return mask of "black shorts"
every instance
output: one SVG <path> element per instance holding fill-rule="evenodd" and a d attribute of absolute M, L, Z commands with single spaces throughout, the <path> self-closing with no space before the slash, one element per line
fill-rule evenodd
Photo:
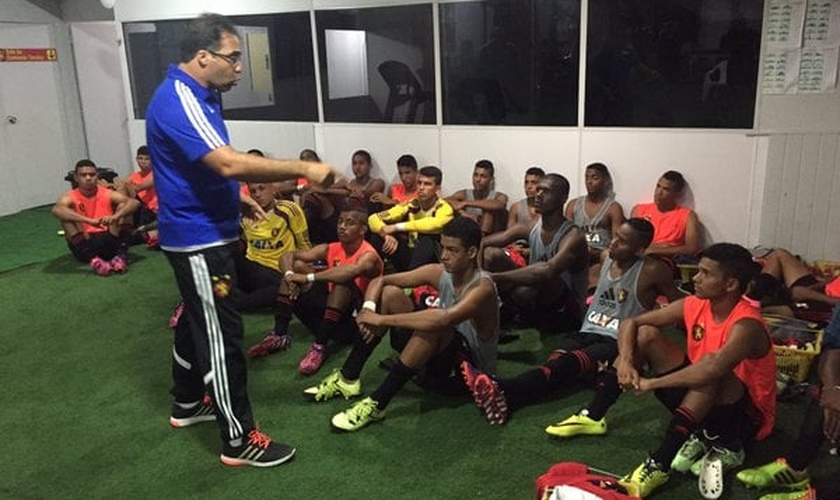
<path fill-rule="evenodd" d="M 425 367 L 426 376 L 431 379 L 445 379 L 458 370 L 462 361 L 466 360 L 474 363 L 465 338 L 456 330 L 453 335 L 452 340 L 442 351 L 434 355 L 427 363 Z M 393 328 L 390 333 L 390 342 L 393 349 L 400 353 L 405 347 L 413 334 L 411 330 Z"/>
<path fill-rule="evenodd" d="M 119 239 L 108 231 L 101 231 L 103 232 L 90 233 L 88 238 L 82 239 L 80 243 L 75 245 L 68 239 L 67 244 L 68 248 L 74 257 L 81 262 L 87 263 L 95 257 L 99 257 L 108 262 L 120 252 L 122 245 Z"/>
<path fill-rule="evenodd" d="M 753 442 L 761 426 L 763 415 L 754 402 L 745 386 L 743 396 L 736 402 L 731 405 L 718 405 L 714 406 L 702 423 L 702 427 L 706 429 L 711 435 L 738 435 L 743 443 L 747 444 Z M 689 389 L 684 388 L 668 388 L 655 391 L 656 398 L 672 412 L 681 405 L 684 398 Z M 686 358 L 680 366 L 670 372 L 661 374 L 661 376 L 678 371 L 690 365 L 690 361 Z M 737 419 L 730 418 L 733 413 L 739 415 Z M 720 426 L 728 426 L 729 430 L 721 430 Z"/>

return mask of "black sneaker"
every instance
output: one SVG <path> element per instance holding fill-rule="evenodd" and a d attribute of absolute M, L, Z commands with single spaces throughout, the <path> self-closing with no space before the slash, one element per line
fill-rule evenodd
<path fill-rule="evenodd" d="M 177 403 L 173 403 L 172 408 L 172 413 L 170 417 L 170 425 L 176 428 L 185 427 L 204 422 L 216 421 L 216 414 L 213 405 L 208 400 L 204 400 L 188 408 L 184 408 Z"/>
<path fill-rule="evenodd" d="M 249 432 L 247 442 L 235 448 L 226 443 L 220 458 L 223 464 L 230 466 L 242 466 L 247 465 L 257 467 L 270 467 L 279 465 L 291 459 L 297 450 L 293 447 L 273 442 L 269 436 L 255 429 Z"/>

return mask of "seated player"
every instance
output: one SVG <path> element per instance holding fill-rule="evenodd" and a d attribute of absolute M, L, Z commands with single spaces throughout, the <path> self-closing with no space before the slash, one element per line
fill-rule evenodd
<path fill-rule="evenodd" d="M 140 203 L 139 209 L 134 213 L 133 224 L 135 229 L 144 227 L 153 224 L 157 219 L 158 202 L 156 192 L 154 188 L 154 180 L 152 170 L 151 160 L 147 146 L 143 145 L 137 149 L 136 160 L 139 170 L 130 174 L 121 186 L 120 192 L 131 198 L 136 198 Z M 152 229 L 144 232 L 144 238 L 148 248 L 158 248 L 157 229 Z"/>
<path fill-rule="evenodd" d="M 401 155 L 397 160 L 397 166 L 400 182 L 391 185 L 389 195 L 378 192 L 372 194 L 369 200 L 373 203 L 377 203 L 386 208 L 413 200 L 417 195 L 417 183 L 418 167 L 416 159 L 410 154 Z"/>
<path fill-rule="evenodd" d="M 440 233 L 444 227 L 454 216 L 453 209 L 447 201 L 439 197 L 442 175 L 441 170 L 434 166 L 425 166 L 419 170 L 417 181 L 417 197 L 409 202 L 399 204 L 385 211 L 371 215 L 368 220 L 369 227 L 372 234 L 370 241 L 381 254 L 387 257 L 398 271 L 414 269 L 422 265 L 438 261 Z"/>
<path fill-rule="evenodd" d="M 653 308 L 659 295 L 663 295 L 672 301 L 683 296 L 675 287 L 670 267 L 660 259 L 644 256 L 644 250 L 653 238 L 653 227 L 646 220 L 634 218 L 620 225 L 608 249 L 593 300 L 587 311 L 580 331 L 563 337 L 559 347 L 544 365 L 508 379 L 496 379 L 480 371 L 467 362 L 461 366 L 466 385 L 470 389 L 477 404 L 491 424 L 504 424 L 514 410 L 537 402 L 559 389 L 568 387 L 585 377 L 594 376 L 602 365 L 612 363 L 618 353 L 616 339 L 621 321 Z"/>
<path fill-rule="evenodd" d="M 84 159 L 77 162 L 74 169 L 74 179 L 78 187 L 61 196 L 52 209 L 52 214 L 60 220 L 69 249 L 76 259 L 89 264 L 93 271 L 102 276 L 107 276 L 112 272 L 121 273 L 127 271 L 126 242 L 132 231 L 128 217 L 132 215 L 139 207 L 139 202 L 117 191 L 103 187 L 98 184 L 97 168 L 92 160 Z"/>
<path fill-rule="evenodd" d="M 777 248 L 761 255 L 757 255 L 756 260 L 762 267 L 761 272 L 748 296 L 761 302 L 762 307 L 774 307 L 774 312 L 779 310 L 773 306 L 788 307 L 784 312 L 792 314 L 797 308 L 796 303 L 804 303 L 809 310 L 828 313 L 834 305 L 840 303 L 840 298 L 830 295 L 832 288 L 826 288 L 829 283 L 817 279 L 800 259 L 793 255 L 788 250 Z"/>
<path fill-rule="evenodd" d="M 347 190 L 343 188 L 334 193 L 330 190 L 317 185 L 306 184 L 299 181 L 296 189 L 300 197 L 300 204 L 305 214 L 309 229 L 310 240 L 314 245 L 333 242 L 337 240 L 336 228 L 337 224 L 338 210 L 333 200 L 333 196 L 343 199 L 347 194 Z M 321 161 L 316 152 L 310 149 L 305 149 L 300 152 L 299 159 L 303 161 L 319 162 Z"/>
<path fill-rule="evenodd" d="M 632 495 L 646 497 L 668 480 L 672 469 L 682 472 L 692 471 L 701 478 L 700 488 L 720 495 L 723 485 L 722 473 L 743 463 L 746 447 L 756 440 L 764 439 L 772 430 L 775 421 L 776 387 L 776 366 L 771 342 L 761 315 L 742 295 L 756 273 L 750 252 L 738 245 L 720 242 L 703 250 L 694 279 L 695 294 L 661 308 L 621 322 L 618 338 L 619 353 L 613 367 L 604 372 L 594 398 L 586 409 L 554 426 L 553 435 L 563 437 L 584 434 L 604 434 L 608 430 L 604 415 L 624 390 L 640 395 L 653 391 L 657 397 L 673 414 L 661 445 L 632 472 L 619 481 Z M 680 321 L 684 323 L 687 334 L 687 353 L 660 331 Z M 643 366 L 656 376 L 650 379 L 642 375 Z"/>
<path fill-rule="evenodd" d="M 368 211 L 373 213 L 382 209 L 381 205 L 370 201 L 372 196 L 376 193 L 384 193 L 386 184 L 383 179 L 372 177 L 371 172 L 373 166 L 371 154 L 364 150 L 357 150 L 352 155 L 352 170 L 354 177 L 349 180 L 340 180 L 330 188 L 326 190 L 332 197 L 333 203 L 337 206 L 341 206 L 349 198 L 352 203 L 363 203 Z"/>
<path fill-rule="evenodd" d="M 278 298 L 279 314 L 283 319 L 280 331 L 288 331 L 288 325 L 294 311 L 315 334 L 315 341 L 299 364 L 300 374 L 309 375 L 317 372 L 327 357 L 327 343 L 342 334 L 358 335 L 351 313 L 359 308 L 370 280 L 382 274 L 383 264 L 376 251 L 365 239 L 367 214 L 361 206 L 349 203 L 339 212 L 337 232 L 339 241 L 328 244 L 320 244 L 310 249 L 285 254 L 281 261 L 286 285 Z M 326 261 L 327 268 L 316 272 L 312 264 L 319 261 Z M 249 354 L 260 349 L 261 343 L 251 348 Z M 324 282 L 326 287 L 309 285 Z"/>
<path fill-rule="evenodd" d="M 403 273 L 385 275 L 372 281 L 365 296 L 365 301 L 356 320 L 362 333 L 343 366 L 314 387 L 303 391 L 317 401 L 324 401 L 336 396 L 352 397 L 361 395 L 360 374 L 365 363 L 384 334 L 390 329 L 393 344 L 397 335 L 401 353 L 381 385 L 369 396 L 332 418 L 332 425 L 339 430 L 355 431 L 374 421 L 383 418 L 385 409 L 396 394 L 420 369 L 425 367 L 427 380 L 450 380 L 461 360 L 467 359 L 482 370 L 494 374 L 497 360 L 498 324 L 498 296 L 489 275 L 479 269 L 476 260 L 481 237 L 480 227 L 471 219 L 458 217 L 444 228 L 441 238 L 441 264 L 431 264 Z M 424 285 L 435 287 L 440 291 L 439 307 L 416 311 L 412 302 L 402 289 Z"/>
<path fill-rule="evenodd" d="M 456 192 L 446 200 L 451 204 L 457 215 L 470 217 L 480 224 L 483 234 L 487 235 L 502 230 L 505 226 L 505 213 L 508 199 L 506 194 L 493 190 L 494 178 L 494 167 L 491 161 L 484 159 L 478 161 L 475 165 L 472 178 L 473 189 L 463 189 Z"/>
<path fill-rule="evenodd" d="M 678 171 L 666 171 L 657 182 L 653 203 L 639 204 L 634 207 L 631 212 L 631 217 L 639 217 L 647 219 L 654 225 L 655 231 L 654 240 L 646 253 L 661 256 L 676 264 L 687 262 L 696 262 L 696 255 L 702 247 L 703 243 L 702 228 L 696 213 L 692 210 L 679 204 L 684 192 L 686 184 L 684 177 Z"/>
<path fill-rule="evenodd" d="M 615 201 L 612 179 L 608 168 L 602 163 L 592 163 L 585 168 L 585 182 L 587 194 L 571 201 L 566 205 L 565 217 L 573 222 L 584 231 L 589 248 L 590 262 L 595 263 L 599 262 L 602 253 L 609 245 L 618 228 L 624 220 L 624 214 L 621 205 Z"/>
<path fill-rule="evenodd" d="M 276 199 L 277 183 L 248 183 L 250 198 L 255 202 L 264 216 L 255 220 L 244 216 L 240 224 L 241 238 L 244 244 L 244 252 L 236 258 L 237 286 L 229 293 L 239 311 L 253 311 L 263 309 L 275 309 L 277 305 L 277 291 L 284 279 L 280 269 L 280 261 L 283 256 L 297 251 L 309 249 L 311 245 L 308 239 L 308 229 L 305 217 L 299 206 L 293 202 Z M 280 311 L 275 311 L 274 327 L 259 345 L 259 353 L 252 352 L 253 348 L 248 352 L 251 357 L 287 349 L 291 346 L 291 337 L 286 330 L 286 325 Z M 170 326 L 177 326 L 177 318 L 173 318 Z"/>
<path fill-rule="evenodd" d="M 840 306 L 835 306 L 831 319 L 825 330 L 818 367 L 820 382 L 819 392 L 811 400 L 797 438 L 794 444 L 785 454 L 774 461 L 755 468 L 739 471 L 736 478 L 749 487 L 782 489 L 790 491 L 766 494 L 758 500 L 840 500 L 840 484 L 836 481 L 837 476 L 812 480 L 807 469 L 818 456 L 822 444 L 826 441 L 835 445 L 840 441 Z"/>
<path fill-rule="evenodd" d="M 528 224 L 536 221 L 539 215 L 534 208 L 534 200 L 536 192 L 536 187 L 539 181 L 546 175 L 542 168 L 536 166 L 527 168 L 524 178 L 523 185 L 526 197 L 510 205 L 508 213 L 508 220 L 506 228 L 508 229 L 517 224 Z"/>
<path fill-rule="evenodd" d="M 526 170 L 524 181 L 524 189 L 526 197 L 512 204 L 509 209 L 506 229 L 510 229 L 517 224 L 523 224 L 530 227 L 537 222 L 539 215 L 534 208 L 534 201 L 537 183 L 545 176 L 544 169 L 537 167 L 531 167 Z M 523 267 L 527 264 L 529 252 L 528 243 L 527 239 L 522 239 L 514 242 L 503 251 L 518 267 Z"/>
<path fill-rule="evenodd" d="M 563 216 L 563 209 L 569 190 L 569 182 L 561 175 L 552 173 L 547 175 L 538 183 L 533 207 L 540 216 L 535 225 L 518 224 L 503 232 L 485 237 L 482 243 L 483 268 L 491 272 L 503 298 L 507 319 L 517 318 L 520 325 L 534 325 L 545 326 L 545 319 L 559 319 L 564 321 L 564 326 L 579 328 L 584 310 L 584 294 L 587 282 L 588 250 L 583 232 Z M 504 251 L 508 245 L 526 237 L 530 248 L 528 265 L 522 268 Z"/>

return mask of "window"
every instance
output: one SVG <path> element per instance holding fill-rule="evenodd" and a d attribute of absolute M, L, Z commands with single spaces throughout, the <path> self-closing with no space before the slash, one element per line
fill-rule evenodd
<path fill-rule="evenodd" d="M 580 21 L 580 2 L 567 0 L 515 0 L 440 4 L 443 96 L 443 121 L 447 124 L 553 125 L 577 125 Z"/>
<path fill-rule="evenodd" d="M 691 0 L 687 1 L 659 0 L 589 0 L 585 113 L 585 124 L 592 126 L 751 128 L 753 121 L 763 5 L 762 0 Z"/>
<path fill-rule="evenodd" d="M 225 118 L 234 120 L 295 121 L 317 121 L 317 108 L 310 18 L 307 12 L 251 16 L 234 16 L 230 18 L 237 27 L 241 38 L 243 70 L 239 84 L 221 96 Z M 135 115 L 139 119 L 144 118 L 146 108 L 156 88 L 165 77 L 168 65 L 178 61 L 181 37 L 190 20 L 125 23 L 124 28 Z"/>
<path fill-rule="evenodd" d="M 381 123 L 415 123 L 432 124 L 436 122 L 435 110 L 433 37 L 431 4 L 376 8 L 322 11 L 316 12 L 325 121 Z"/>

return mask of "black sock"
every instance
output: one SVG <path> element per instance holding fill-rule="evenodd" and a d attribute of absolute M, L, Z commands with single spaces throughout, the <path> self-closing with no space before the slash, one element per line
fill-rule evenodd
<path fill-rule="evenodd" d="M 823 431 L 823 421 L 824 417 L 823 408 L 816 399 L 812 399 L 809 404 L 797 438 L 791 449 L 786 455 L 786 459 L 790 467 L 798 471 L 804 470 L 815 460 L 819 453 L 822 444 L 825 439 Z"/>
<path fill-rule="evenodd" d="M 284 335 L 288 333 L 288 326 L 291 321 L 295 303 L 296 302 L 286 295 L 278 295 L 276 299 L 275 310 L 274 333 L 277 335 Z"/>
<path fill-rule="evenodd" d="M 564 353 L 559 356 L 552 358 L 542 366 L 523 373 L 513 378 L 499 382 L 505 393 L 508 405 L 510 409 L 520 408 L 540 401 L 557 388 L 561 387 L 566 383 L 576 379 L 581 367 L 577 357 L 572 353 Z"/>
<path fill-rule="evenodd" d="M 374 392 L 370 397 L 378 403 L 377 409 L 381 410 L 385 408 L 396 394 L 415 374 L 417 370 L 406 367 L 398 358 L 383 382 Z"/>
<path fill-rule="evenodd" d="M 350 353 L 344 363 L 341 369 L 341 373 L 344 378 L 348 380 L 358 380 L 363 367 L 375 348 L 378 344 L 379 340 L 367 344 L 359 335 Z"/>
<path fill-rule="evenodd" d="M 651 454 L 651 458 L 664 467 L 662 468 L 666 471 L 670 469 L 670 465 L 682 445 L 688 440 L 689 436 L 697 430 L 698 424 L 692 412 L 687 408 L 681 405 L 673 411 L 673 415 L 665 434 L 665 439 L 658 449 Z"/>
<path fill-rule="evenodd" d="M 335 338 L 337 332 L 343 318 L 343 313 L 341 310 L 326 306 L 320 327 L 315 336 L 315 342 L 324 346 L 326 346 L 329 340 Z"/>
<path fill-rule="evenodd" d="M 588 416 L 594 420 L 599 420 L 603 418 L 611 406 L 615 403 L 622 392 L 617 380 L 617 374 L 614 367 L 609 367 L 596 377 L 596 392 L 593 399 L 587 407 L 588 412 Z"/>

